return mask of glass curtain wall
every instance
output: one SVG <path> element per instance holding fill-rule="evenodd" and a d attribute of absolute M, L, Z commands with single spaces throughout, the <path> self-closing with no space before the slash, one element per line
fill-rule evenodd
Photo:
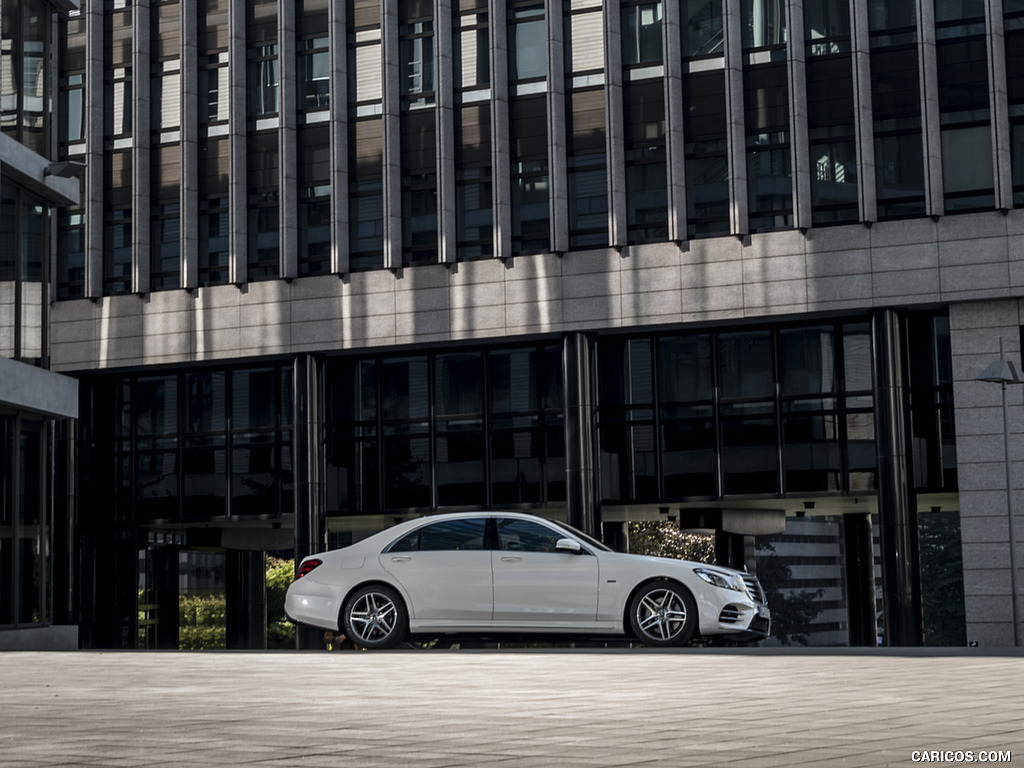
<path fill-rule="evenodd" d="M 44 0 L 2 0 L 2 35 L 3 47 L 0 51 L 0 131 L 40 155 L 50 157 L 49 136 L 52 107 L 50 103 L 49 76 L 51 6 Z"/>
<path fill-rule="evenodd" d="M 859 218 L 858 193 L 858 170 L 856 144 L 850 4 L 849 0 L 825 0 L 804 5 L 809 150 L 813 225 L 820 225 L 857 222 Z"/>
<path fill-rule="evenodd" d="M 550 210 L 548 140 L 546 95 L 547 87 L 547 25 L 544 6 L 529 2 L 509 3 L 508 16 L 509 63 L 509 87 L 512 247 L 514 253 L 534 253 L 550 250 Z"/>
<path fill-rule="evenodd" d="M 438 508 L 500 506 L 508 505 L 533 507 L 565 501 L 563 402 L 561 384 L 561 351 L 559 346 L 530 346 L 504 349 L 453 351 L 402 357 L 338 359 L 329 363 L 327 371 L 327 502 L 329 515 L 348 515 Z"/>
<path fill-rule="evenodd" d="M 602 4 L 593 0 L 581 2 L 564 3 L 566 16 L 564 25 L 567 32 L 566 67 L 566 82 L 568 105 L 568 152 L 569 242 L 571 250 L 608 246 L 608 193 L 604 75 L 604 21 Z"/>
<path fill-rule="evenodd" d="M 945 212 L 991 210 L 995 204 L 985 16 L 985 0 L 936 0 L 935 4 L 939 95 Z"/>
<path fill-rule="evenodd" d="M 883 220 L 925 215 L 925 194 L 917 20 L 914 0 L 891 0 L 889 3 L 869 3 L 869 30 L 876 169 L 876 189 L 878 217 Z"/>
<path fill-rule="evenodd" d="M 0 356 L 43 367 L 47 366 L 45 334 L 47 330 L 48 300 L 49 208 L 43 200 L 20 188 L 6 183 L 0 183 L 0 241 L 5 245 L 0 251 Z"/>
<path fill-rule="evenodd" d="M 47 529 L 48 421 L 41 418 L 12 414 L 0 414 L 0 455 L 2 462 L 0 469 L 0 626 L 22 626 L 43 624 L 49 621 L 52 609 L 46 584 L 49 572 L 49 534 Z"/>
<path fill-rule="evenodd" d="M 793 220 L 792 158 L 791 151 L 792 132 L 789 123 L 789 91 L 786 64 L 787 25 L 784 0 L 743 0 L 741 7 L 742 34 L 744 54 L 749 57 L 757 53 L 757 63 L 744 66 L 744 94 L 749 214 L 750 231 L 755 232 L 792 227 Z"/>
<path fill-rule="evenodd" d="M 625 114 L 625 129 L 624 133 L 626 166 L 627 241 L 631 244 L 662 241 L 668 238 L 668 204 L 665 89 L 663 58 L 663 8 L 661 2 L 624 3 L 621 11 L 623 78 L 623 98 Z"/>
<path fill-rule="evenodd" d="M 383 127 L 382 122 L 383 70 L 380 3 L 375 0 L 356 0 L 347 6 L 348 51 L 349 59 L 349 170 L 350 270 L 355 271 L 383 268 L 384 220 L 383 181 Z"/>
<path fill-rule="evenodd" d="M 456 257 L 460 262 L 490 258 L 493 254 L 493 197 L 490 92 L 491 77 L 488 35 L 490 24 L 486 0 L 462 0 L 452 18 L 454 46 L 456 209 Z"/>
<path fill-rule="evenodd" d="M 724 61 L 723 0 L 682 0 L 682 53 L 690 70 L 683 79 L 684 137 L 687 214 L 687 233 L 690 238 L 724 235 L 729 232 L 729 216 L 730 206 L 728 137 Z"/>
<path fill-rule="evenodd" d="M 599 368 L 598 418 L 603 502 L 610 504 L 733 497 L 870 492 L 875 489 L 875 442 L 870 325 L 866 318 L 805 325 L 781 325 L 771 328 L 603 339 L 598 344 Z M 903 331 L 918 340 L 915 349 L 910 381 L 916 458 L 920 465 L 914 484 L 920 490 L 956 490 L 955 447 L 952 424 L 948 318 L 932 313 L 909 313 Z"/>

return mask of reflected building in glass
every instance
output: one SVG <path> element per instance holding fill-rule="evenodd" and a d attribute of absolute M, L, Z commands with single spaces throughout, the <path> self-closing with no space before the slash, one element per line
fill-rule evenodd
<path fill-rule="evenodd" d="M 444 510 L 523 509 L 569 521 L 624 548 L 628 524 L 658 519 L 714 535 L 718 562 L 772 572 L 784 612 L 807 614 L 818 629 L 789 628 L 820 643 L 913 645 L 939 642 L 931 626 L 957 626 L 957 643 L 1013 644 L 1012 589 L 998 393 L 973 379 L 1004 348 L 1019 362 L 1024 291 L 1024 2 L 968 0 L 621 0 L 350 0 L 108 0 L 61 12 L 56 34 L 54 157 L 86 166 L 83 194 L 54 208 L 42 327 L 51 368 L 78 379 L 82 409 L 75 433 L 74 608 L 83 647 L 177 646 L 179 589 L 204 562 L 226 598 L 226 645 L 245 648 L 266 643 L 262 560 L 344 545 L 406 518 Z M 954 563 L 953 592 L 939 594 L 935 563 Z"/>

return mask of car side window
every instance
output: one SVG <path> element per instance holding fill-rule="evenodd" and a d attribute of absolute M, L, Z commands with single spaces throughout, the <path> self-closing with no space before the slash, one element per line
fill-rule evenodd
<path fill-rule="evenodd" d="M 460 551 L 483 550 L 485 546 L 485 536 L 486 518 L 472 518 L 471 519 L 449 520 L 427 525 L 420 529 L 420 538 L 419 547 L 420 551 L 428 551 L 451 550 Z"/>
<path fill-rule="evenodd" d="M 394 542 L 388 547 L 386 551 L 391 552 L 407 552 L 419 550 L 420 542 L 420 529 L 417 529 Z"/>
<path fill-rule="evenodd" d="M 526 520 L 514 518 L 510 519 L 497 519 L 497 529 L 499 549 L 505 551 L 544 552 L 556 552 L 556 542 L 564 536 L 545 526 Z"/>

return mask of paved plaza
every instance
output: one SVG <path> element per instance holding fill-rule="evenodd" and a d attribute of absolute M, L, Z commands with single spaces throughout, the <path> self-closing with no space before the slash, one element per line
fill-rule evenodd
<path fill-rule="evenodd" d="M 777 651 L 766 649 L 654 651 L 418 651 L 378 653 L 132 652 L 0 653 L 0 766 L 358 766 L 362 768 L 433 768 L 469 766 L 589 768 L 711 766 L 903 766 L 1011 760 L 1024 766 L 1024 655 L 1012 653 L 893 651 Z"/>

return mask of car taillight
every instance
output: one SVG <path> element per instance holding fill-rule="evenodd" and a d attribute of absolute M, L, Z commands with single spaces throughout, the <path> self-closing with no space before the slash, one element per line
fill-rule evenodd
<path fill-rule="evenodd" d="M 322 564 L 322 560 L 314 558 L 310 558 L 302 562 L 296 575 L 296 580 L 305 576 Z"/>

